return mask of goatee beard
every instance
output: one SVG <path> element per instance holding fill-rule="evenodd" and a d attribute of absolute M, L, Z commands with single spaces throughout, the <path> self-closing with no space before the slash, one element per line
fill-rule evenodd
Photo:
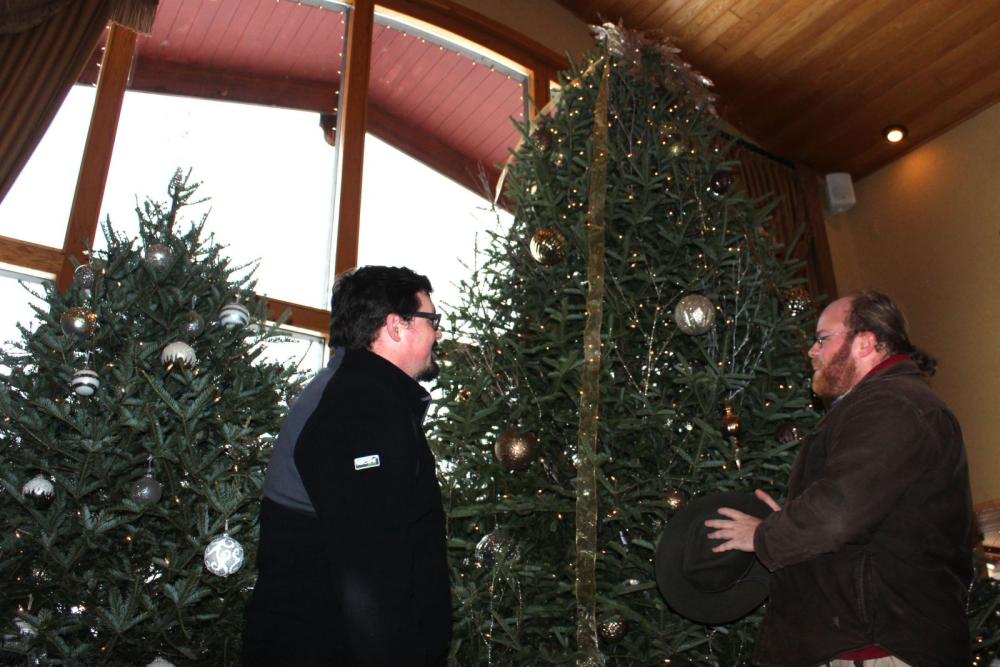
<path fill-rule="evenodd" d="M 441 370 L 435 358 L 430 363 L 416 378 L 417 381 L 424 382 L 430 381 L 436 378 Z"/>

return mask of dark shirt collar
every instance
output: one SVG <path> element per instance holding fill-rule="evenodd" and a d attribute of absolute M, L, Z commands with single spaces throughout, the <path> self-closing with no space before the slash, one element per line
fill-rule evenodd
<path fill-rule="evenodd" d="M 345 368 L 352 366 L 356 367 L 386 386 L 391 391 L 401 398 L 407 404 L 417 422 L 421 424 L 430 406 L 431 396 L 419 383 L 394 364 L 383 357 L 368 350 L 356 350 L 352 349 L 345 352 L 343 363 Z"/>

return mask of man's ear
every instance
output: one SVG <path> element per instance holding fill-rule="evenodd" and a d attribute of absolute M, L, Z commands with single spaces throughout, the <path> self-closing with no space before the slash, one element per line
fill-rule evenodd
<path fill-rule="evenodd" d="M 391 340 L 395 342 L 399 342 L 401 337 L 400 328 L 404 325 L 404 321 L 398 314 L 390 313 L 386 318 L 386 331 Z"/>
<path fill-rule="evenodd" d="M 863 332 L 859 332 L 856 336 L 859 346 L 859 352 L 862 357 L 874 353 L 880 352 L 879 345 L 874 333 L 865 331 Z"/>

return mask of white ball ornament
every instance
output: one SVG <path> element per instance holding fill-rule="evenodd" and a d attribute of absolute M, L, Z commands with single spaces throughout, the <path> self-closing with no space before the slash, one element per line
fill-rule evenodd
<path fill-rule="evenodd" d="M 227 577 L 238 571 L 244 563 L 244 550 L 241 544 L 227 533 L 213 539 L 205 550 L 204 561 L 206 568 L 213 574 L 223 577 Z"/>
<path fill-rule="evenodd" d="M 100 386 L 100 380 L 98 375 L 95 371 L 88 369 L 82 369 L 75 372 L 72 377 L 70 385 L 73 391 L 77 394 L 85 397 L 92 396 Z"/>
<path fill-rule="evenodd" d="M 185 342 L 178 341 L 169 344 L 165 346 L 161 354 L 161 361 L 164 365 L 168 365 L 172 363 L 179 363 L 189 367 L 194 366 L 197 360 L 195 350 Z"/>
<path fill-rule="evenodd" d="M 715 307 L 711 300 L 701 294 L 690 294 L 680 299 L 674 309 L 674 320 L 683 333 L 690 335 L 699 335 L 705 333 L 711 329 L 715 320 Z"/>
<path fill-rule="evenodd" d="M 237 302 L 225 305 L 221 310 L 219 316 L 219 321 L 227 328 L 231 329 L 244 326 L 249 322 L 250 316 L 249 310 L 243 305 Z"/>
<path fill-rule="evenodd" d="M 175 667 L 175 665 L 158 655 L 154 660 L 148 663 L 146 667 Z"/>

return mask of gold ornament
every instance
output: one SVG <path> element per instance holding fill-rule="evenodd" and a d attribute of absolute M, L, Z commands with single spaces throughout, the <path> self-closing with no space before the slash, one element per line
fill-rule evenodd
<path fill-rule="evenodd" d="M 530 242 L 530 253 L 535 260 L 544 266 L 552 266 L 563 261 L 566 255 L 567 240 L 560 230 L 553 228 L 542 228 L 535 233 Z"/>
<path fill-rule="evenodd" d="M 679 511 L 685 507 L 687 503 L 687 499 L 686 495 L 681 489 L 673 488 L 668 493 L 666 497 L 667 508 L 673 513 Z"/>
<path fill-rule="evenodd" d="M 495 455 L 498 461 L 506 468 L 510 470 L 525 470 L 533 459 L 537 443 L 537 439 L 535 435 L 529 432 L 524 434 L 517 429 L 509 429 L 499 436 L 495 445 Z"/>
<path fill-rule="evenodd" d="M 456 397 L 457 401 L 462 402 L 469 400 L 472 396 L 472 393 L 470 389 L 466 387 L 462 387 L 457 393 Z"/>
<path fill-rule="evenodd" d="M 724 415 L 722 419 L 722 428 L 727 437 L 738 438 L 741 431 L 741 418 L 735 413 L 732 404 L 726 403 L 724 407 Z"/>
<path fill-rule="evenodd" d="M 787 317 L 794 318 L 803 314 L 809 310 L 812 306 L 811 297 L 807 289 L 800 287 L 796 287 L 785 290 L 782 294 L 782 301 L 784 305 L 784 312 Z"/>
<path fill-rule="evenodd" d="M 670 154 L 674 157 L 678 157 L 687 151 L 687 145 L 681 135 L 675 134 L 670 134 L 665 140 Z"/>
<path fill-rule="evenodd" d="M 619 641 L 625 636 L 627 629 L 626 621 L 616 617 L 600 623 L 599 632 L 602 639 L 609 643 L 614 643 Z"/>

